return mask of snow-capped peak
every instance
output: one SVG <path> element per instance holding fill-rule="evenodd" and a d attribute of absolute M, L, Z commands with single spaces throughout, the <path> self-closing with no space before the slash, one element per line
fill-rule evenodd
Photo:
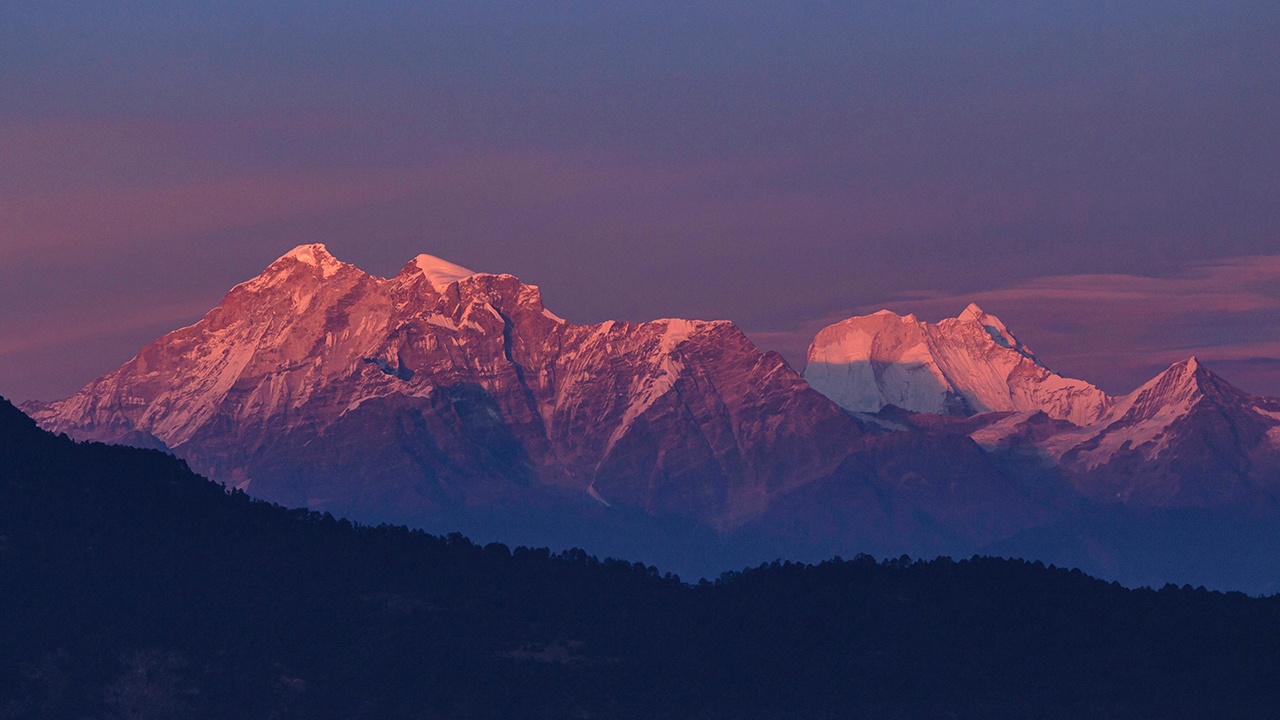
<path fill-rule="evenodd" d="M 1134 410 L 1140 410 L 1147 407 L 1163 407 L 1169 405 L 1190 404 L 1203 397 L 1239 399 L 1243 394 L 1204 366 L 1194 355 L 1184 360 L 1175 363 L 1132 393 Z"/>
<path fill-rule="evenodd" d="M 987 314 L 982 310 L 980 306 L 975 303 L 971 303 L 959 314 L 958 319 L 963 320 L 976 320 L 981 321 Z"/>
<path fill-rule="evenodd" d="M 1111 409 L 1092 426 L 1052 437 L 1041 446 L 1053 457 L 1060 458 L 1070 454 L 1075 465 L 1088 469 L 1107 464 L 1118 455 L 1131 451 L 1140 452 L 1147 460 L 1160 456 L 1176 439 L 1177 434 L 1170 429 L 1177 423 L 1184 423 L 1196 408 L 1211 408 L 1210 412 L 1239 410 L 1250 417 L 1249 422 L 1275 423 L 1270 411 L 1260 411 L 1257 406 L 1263 400 L 1244 393 L 1213 373 L 1194 356 L 1177 362 L 1129 394 L 1116 399 Z M 1239 433 L 1244 425 L 1235 421 L 1230 432 Z"/>
<path fill-rule="evenodd" d="M 973 322 L 979 324 L 990 336 L 992 340 L 1003 347 L 1016 350 L 1031 359 L 1035 360 L 1033 354 L 1013 335 L 999 318 L 984 311 L 975 303 L 970 303 L 956 319 L 961 322 Z"/>
<path fill-rule="evenodd" d="M 257 277 L 238 286 L 256 290 L 274 287 L 296 274 L 301 269 L 306 275 L 315 271 L 310 268 L 318 269 L 324 279 L 331 278 L 342 269 L 352 267 L 334 257 L 322 243 L 311 243 L 297 246 L 281 256 Z"/>
<path fill-rule="evenodd" d="M 1168 368 L 1127 396 L 1121 399 L 1112 413 L 1113 417 L 1144 417 L 1161 413 L 1176 415 L 1184 414 L 1187 410 L 1202 394 L 1196 375 L 1200 364 L 1193 358 L 1173 364 Z M 1170 408 L 1176 408 L 1175 412 L 1170 413 Z"/>
<path fill-rule="evenodd" d="M 282 256 L 277 260 L 292 259 L 313 266 L 322 266 L 338 262 L 328 251 L 325 245 L 320 243 L 312 243 L 297 246 Z"/>
<path fill-rule="evenodd" d="M 1153 384 L 1164 378 L 1166 384 L 1175 384 L 1185 386 L 1193 386 L 1202 391 L 1209 390 L 1211 386 L 1225 383 L 1221 379 L 1193 355 L 1184 360 L 1173 363 L 1148 384 Z"/>
<path fill-rule="evenodd" d="M 935 324 L 886 312 L 844 320 L 820 331 L 810 348 L 805 376 L 812 386 L 846 409 L 855 412 L 874 412 L 888 404 L 919 412 L 955 414 L 995 411 L 1044 411 L 1052 417 L 1083 425 L 1097 419 L 1108 407 L 1111 399 L 1089 383 L 1056 375 L 1044 367 L 999 319 L 971 303 L 960 315 Z"/>
<path fill-rule="evenodd" d="M 411 262 L 436 290 L 441 291 L 450 284 L 467 277 L 477 274 L 476 272 L 429 254 L 419 254 Z"/>

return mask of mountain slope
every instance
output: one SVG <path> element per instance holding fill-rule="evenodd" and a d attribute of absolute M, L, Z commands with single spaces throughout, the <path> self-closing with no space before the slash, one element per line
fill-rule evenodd
<path fill-rule="evenodd" d="M 1000 320 L 971 303 L 959 316 L 933 324 L 918 320 L 914 315 L 900 316 L 888 311 L 846 319 L 819 331 L 809 349 L 805 380 L 848 411 L 870 413 L 889 405 L 916 412 L 962 415 L 999 411 L 1042 411 L 1054 418 L 1067 420 L 1077 425 L 1087 425 L 1104 414 L 1112 401 L 1105 393 L 1086 382 L 1062 377 L 1045 368 L 1028 348 L 1012 335 Z"/>
<path fill-rule="evenodd" d="M 1068 430 L 1048 437 L 1039 445 L 1067 471 L 1077 477 L 1076 486 L 1091 496 L 1117 499 L 1128 504 L 1161 506 L 1180 505 L 1209 506 L 1280 499 L 1280 399 L 1252 396 L 1232 386 L 1193 357 L 1175 364 L 1130 394 L 1118 399 L 1108 413 L 1090 427 Z"/>
<path fill-rule="evenodd" d="M 858 427 L 773 353 L 760 353 L 732 323 L 677 320 L 573 326 L 544 309 L 539 291 L 511 276 L 476 273 L 427 255 L 413 259 L 395 278 L 379 279 L 333 257 L 319 244 L 291 250 L 252 280 L 237 286 L 200 322 L 156 340 L 129 362 L 63 401 L 27 408 L 43 427 L 81 439 L 163 445 L 211 477 L 268 499 L 400 521 L 421 512 L 527 504 L 599 503 L 689 516 L 718 528 L 733 527 L 766 509 L 772 497 L 830 473 L 860 443 Z"/>

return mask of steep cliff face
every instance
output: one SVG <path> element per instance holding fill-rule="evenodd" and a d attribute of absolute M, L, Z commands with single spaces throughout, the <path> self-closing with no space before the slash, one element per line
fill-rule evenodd
<path fill-rule="evenodd" d="M 732 323 L 679 320 L 577 326 L 545 310 L 538 289 L 508 275 L 480 274 L 423 254 L 392 279 L 377 278 L 334 258 L 321 245 L 306 245 L 287 253 L 254 279 L 237 286 L 202 321 L 158 339 L 126 364 L 63 401 L 26 408 L 44 427 L 82 439 L 165 445 L 200 472 L 268 499 L 375 515 L 382 509 L 409 516 L 416 509 L 489 506 L 572 498 L 690 516 L 717 527 L 731 527 L 765 509 L 772 497 L 830 473 L 859 442 L 857 426 L 773 353 L 760 353 Z"/>
<path fill-rule="evenodd" d="M 1088 382 L 1062 377 L 1044 367 L 1031 351 L 1012 334 L 999 319 L 972 304 L 958 316 L 935 324 L 885 311 L 844 320 L 820 331 L 809 348 L 805 378 L 812 386 L 846 409 L 855 412 L 875 412 L 889 405 L 916 412 L 959 415 L 1016 411 L 1042 411 L 1054 418 L 1067 420 L 1077 425 L 1087 425 L 1105 414 L 1112 399 Z"/>

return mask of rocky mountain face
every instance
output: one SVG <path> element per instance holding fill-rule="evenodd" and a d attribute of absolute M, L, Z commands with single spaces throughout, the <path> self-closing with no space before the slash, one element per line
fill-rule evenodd
<path fill-rule="evenodd" d="M 842 321 L 820 331 L 811 346 L 805 376 L 812 386 L 854 414 L 876 413 L 865 420 L 878 428 L 967 435 L 992 454 L 1052 467 L 1075 492 L 1096 501 L 1140 507 L 1213 507 L 1280 498 L 1280 399 L 1254 397 L 1230 385 L 1193 358 L 1176 364 L 1128 395 L 1113 398 L 1084 381 L 1064 378 L 1048 370 L 1000 320 L 972 304 L 960 316 L 932 324 L 885 311 Z M 894 414 L 904 411 L 909 418 L 895 423 Z M 945 415 L 967 420 L 942 420 Z"/>
<path fill-rule="evenodd" d="M 135 358 L 68 399 L 27 409 L 45 427 L 80 439 L 162 446 L 184 458 L 199 472 L 268 499 L 375 518 L 410 518 L 422 511 L 568 502 L 635 508 L 647 513 L 686 515 L 715 528 L 733 528 L 765 510 L 773 497 L 830 474 L 861 442 L 861 432 L 848 416 L 813 389 L 775 353 L 760 353 L 732 323 L 669 319 L 643 323 L 569 324 L 544 308 L 538 289 L 508 275 L 478 274 L 423 254 L 392 279 L 377 278 L 334 258 L 319 244 L 295 248 L 253 279 L 236 287 L 202 320 L 147 345 Z"/>
<path fill-rule="evenodd" d="M 1140 507 L 1213 507 L 1248 503 L 1257 507 L 1274 505 L 1280 497 L 1280 399 L 1249 395 L 1226 382 L 1193 357 L 1175 364 L 1128 395 L 1118 398 L 1101 418 L 1085 427 L 1061 426 L 1028 432 L 1035 425 L 1045 426 L 1039 418 L 1022 416 L 1005 417 L 970 434 L 981 444 L 994 450 L 1014 444 L 1035 447 L 1059 466 L 1079 492 L 1094 499 Z"/>
<path fill-rule="evenodd" d="M 918 320 L 914 315 L 900 316 L 888 311 L 850 318 L 822 329 L 811 344 L 804 376 L 810 385 L 850 412 L 874 413 L 889 405 L 915 412 L 957 415 L 969 415 L 991 412 L 1043 411 L 1051 417 L 1086 426 L 1106 413 L 1112 398 L 1086 381 L 1065 378 L 1049 370 L 996 318 L 972 303 L 958 316 L 934 324 Z"/>
<path fill-rule="evenodd" d="M 304 245 L 281 257 L 256 278 L 235 287 L 203 320 L 158 339 L 126 364 L 62 401 L 23 407 L 44 427 L 80 439 L 167 449 L 202 474 L 268 500 L 346 515 L 361 522 L 401 522 L 443 532 L 460 529 L 484 540 L 569 547 L 653 562 L 685 574 L 708 574 L 780 556 L 816 560 L 835 554 L 965 555 L 987 550 L 1080 565 L 1107 576 L 1139 581 L 1204 579 L 1280 589 L 1280 577 L 1260 579 L 1243 567 L 1272 567 L 1258 548 L 1280 547 L 1280 400 L 1252 396 L 1233 387 L 1192 358 L 1121 398 L 1049 371 L 998 319 L 975 306 L 936 324 L 884 312 L 840 322 L 818 333 L 803 378 L 775 353 L 760 353 L 733 323 L 673 319 L 574 325 L 545 309 L 538 289 L 509 275 L 477 273 L 431 256 L 418 256 L 393 278 L 378 278 L 334 258 L 320 245 Z M 1184 540 L 1213 527 L 1232 540 L 1204 540 L 1189 554 Z"/>

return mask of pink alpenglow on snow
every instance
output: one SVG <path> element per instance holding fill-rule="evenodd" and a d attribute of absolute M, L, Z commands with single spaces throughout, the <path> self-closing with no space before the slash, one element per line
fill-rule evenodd
<path fill-rule="evenodd" d="M 855 422 L 806 383 L 777 353 L 761 353 L 732 322 L 675 319 L 572 325 L 544 308 L 539 289 L 506 274 L 476 273 L 430 255 L 418 255 L 393 278 L 378 278 L 333 257 L 322 244 L 308 244 L 286 253 L 253 279 L 238 285 L 198 323 L 160 337 L 124 365 L 60 402 L 26 405 L 43 426 L 83 439 L 166 447 L 209 476 L 280 502 L 347 510 L 362 516 L 406 517 L 421 509 L 513 502 L 543 493 L 607 504 L 694 513 L 715 525 L 732 525 L 764 510 L 772 496 L 831 472 L 861 438 Z"/>
<path fill-rule="evenodd" d="M 809 384 L 849 411 L 871 413 L 890 405 L 917 412 L 966 415 L 996 411 L 1042 411 L 1052 417 L 1085 426 L 1102 416 L 1112 403 L 1107 394 L 1085 381 L 1062 377 L 1045 367 L 1025 345 L 1015 337 L 999 319 L 971 303 L 958 317 L 945 319 L 936 324 L 921 321 L 913 315 L 901 316 L 886 310 L 841 321 L 820 331 L 809 348 L 805 377 Z"/>

